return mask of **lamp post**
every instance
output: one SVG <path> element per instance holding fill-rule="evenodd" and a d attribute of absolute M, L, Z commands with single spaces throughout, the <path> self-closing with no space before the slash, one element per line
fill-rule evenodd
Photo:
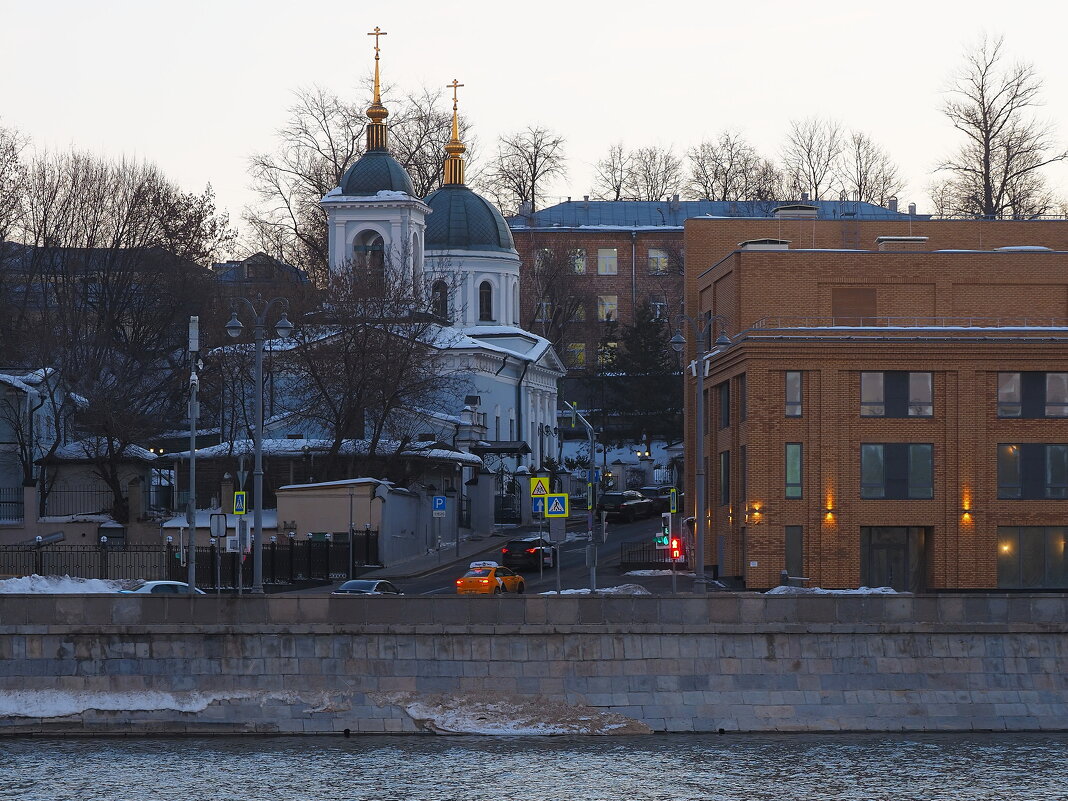
<path fill-rule="evenodd" d="M 251 590 L 253 594 L 263 594 L 263 542 L 262 529 L 263 493 L 262 439 L 263 417 L 263 346 L 267 315 L 275 305 L 287 306 L 288 302 L 283 298 L 270 299 L 259 312 L 252 302 L 244 298 L 235 298 L 233 303 L 243 303 L 254 317 L 255 365 L 254 377 L 255 389 L 254 420 L 254 507 L 253 580 Z M 294 327 L 284 311 L 274 327 L 278 336 L 284 339 L 289 337 Z M 225 326 L 227 333 L 234 338 L 240 336 L 244 328 L 236 311 L 232 311 L 231 319 Z"/>
<path fill-rule="evenodd" d="M 707 593 L 707 578 L 705 574 L 705 520 L 707 513 L 705 494 L 706 480 L 704 468 L 704 416 L 703 389 L 704 369 L 706 357 L 705 341 L 713 322 L 723 323 L 723 319 L 715 314 L 696 321 L 688 315 L 680 314 L 677 318 L 681 324 L 684 319 L 690 326 L 695 353 L 695 359 L 692 363 L 696 386 L 695 417 L 696 444 L 695 449 L 695 494 L 696 498 L 695 521 L 695 571 L 694 592 Z M 681 329 L 677 329 L 670 342 L 674 350 L 680 354 L 687 342 Z M 726 347 L 733 344 L 725 332 L 721 332 L 715 343 L 717 348 Z"/>

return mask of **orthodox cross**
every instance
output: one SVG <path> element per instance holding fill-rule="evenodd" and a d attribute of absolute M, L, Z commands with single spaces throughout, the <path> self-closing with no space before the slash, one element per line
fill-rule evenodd
<path fill-rule="evenodd" d="M 454 96 L 454 111 L 458 110 L 457 109 L 457 104 L 458 100 L 457 95 L 457 89 L 465 85 L 458 83 L 457 79 L 454 78 L 453 83 L 446 85 L 446 88 L 452 88 Z"/>
<path fill-rule="evenodd" d="M 373 31 L 368 33 L 367 35 L 375 37 L 375 56 L 377 61 L 379 55 L 379 37 L 383 35 L 388 35 L 387 32 L 382 32 L 378 26 Z"/>

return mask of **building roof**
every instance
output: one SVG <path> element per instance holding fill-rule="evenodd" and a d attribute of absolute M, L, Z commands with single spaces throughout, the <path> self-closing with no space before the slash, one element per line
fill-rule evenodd
<path fill-rule="evenodd" d="M 572 228 L 606 227 L 632 230 L 636 228 L 681 228 L 687 219 L 699 217 L 748 218 L 775 218 L 775 209 L 799 204 L 780 201 L 598 201 L 570 200 L 527 215 L 518 215 L 507 218 L 512 230 L 559 227 Z M 805 205 L 815 207 L 817 219 L 929 219 L 931 215 L 908 215 L 868 203 L 847 201 L 807 201 Z"/>
<path fill-rule="evenodd" d="M 515 249 L 511 232 L 503 217 L 493 204 L 463 184 L 447 184 L 436 190 L 427 197 L 425 202 L 431 207 L 433 213 L 428 217 L 425 241 L 427 250 L 444 250 L 455 249 L 511 252 Z"/>
<path fill-rule="evenodd" d="M 363 196 L 374 195 L 381 191 L 398 191 L 414 197 L 414 188 L 409 175 L 402 165 L 384 150 L 369 150 L 347 169 L 340 183 L 341 194 L 345 196 Z"/>

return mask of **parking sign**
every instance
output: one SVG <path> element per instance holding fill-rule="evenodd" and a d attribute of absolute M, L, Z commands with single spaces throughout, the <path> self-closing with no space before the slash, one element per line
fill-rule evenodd
<path fill-rule="evenodd" d="M 432 505 L 433 517 L 438 518 L 444 518 L 446 513 L 446 505 L 447 503 L 446 496 L 432 496 Z"/>

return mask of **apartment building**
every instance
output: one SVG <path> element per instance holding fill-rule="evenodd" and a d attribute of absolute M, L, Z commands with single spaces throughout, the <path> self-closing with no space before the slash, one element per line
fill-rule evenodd
<path fill-rule="evenodd" d="M 829 221 L 810 218 L 773 220 L 689 220 L 685 230 L 688 311 L 709 324 L 707 377 L 703 377 L 707 532 L 705 562 L 722 576 L 756 590 L 776 585 L 783 570 L 823 587 L 889 586 L 908 591 L 975 589 L 1031 590 L 1068 588 L 1068 349 L 1068 221 L 923 220 Z M 696 381 L 691 377 L 686 386 L 688 487 L 694 479 Z M 731 344 L 714 344 L 722 332 Z"/>

